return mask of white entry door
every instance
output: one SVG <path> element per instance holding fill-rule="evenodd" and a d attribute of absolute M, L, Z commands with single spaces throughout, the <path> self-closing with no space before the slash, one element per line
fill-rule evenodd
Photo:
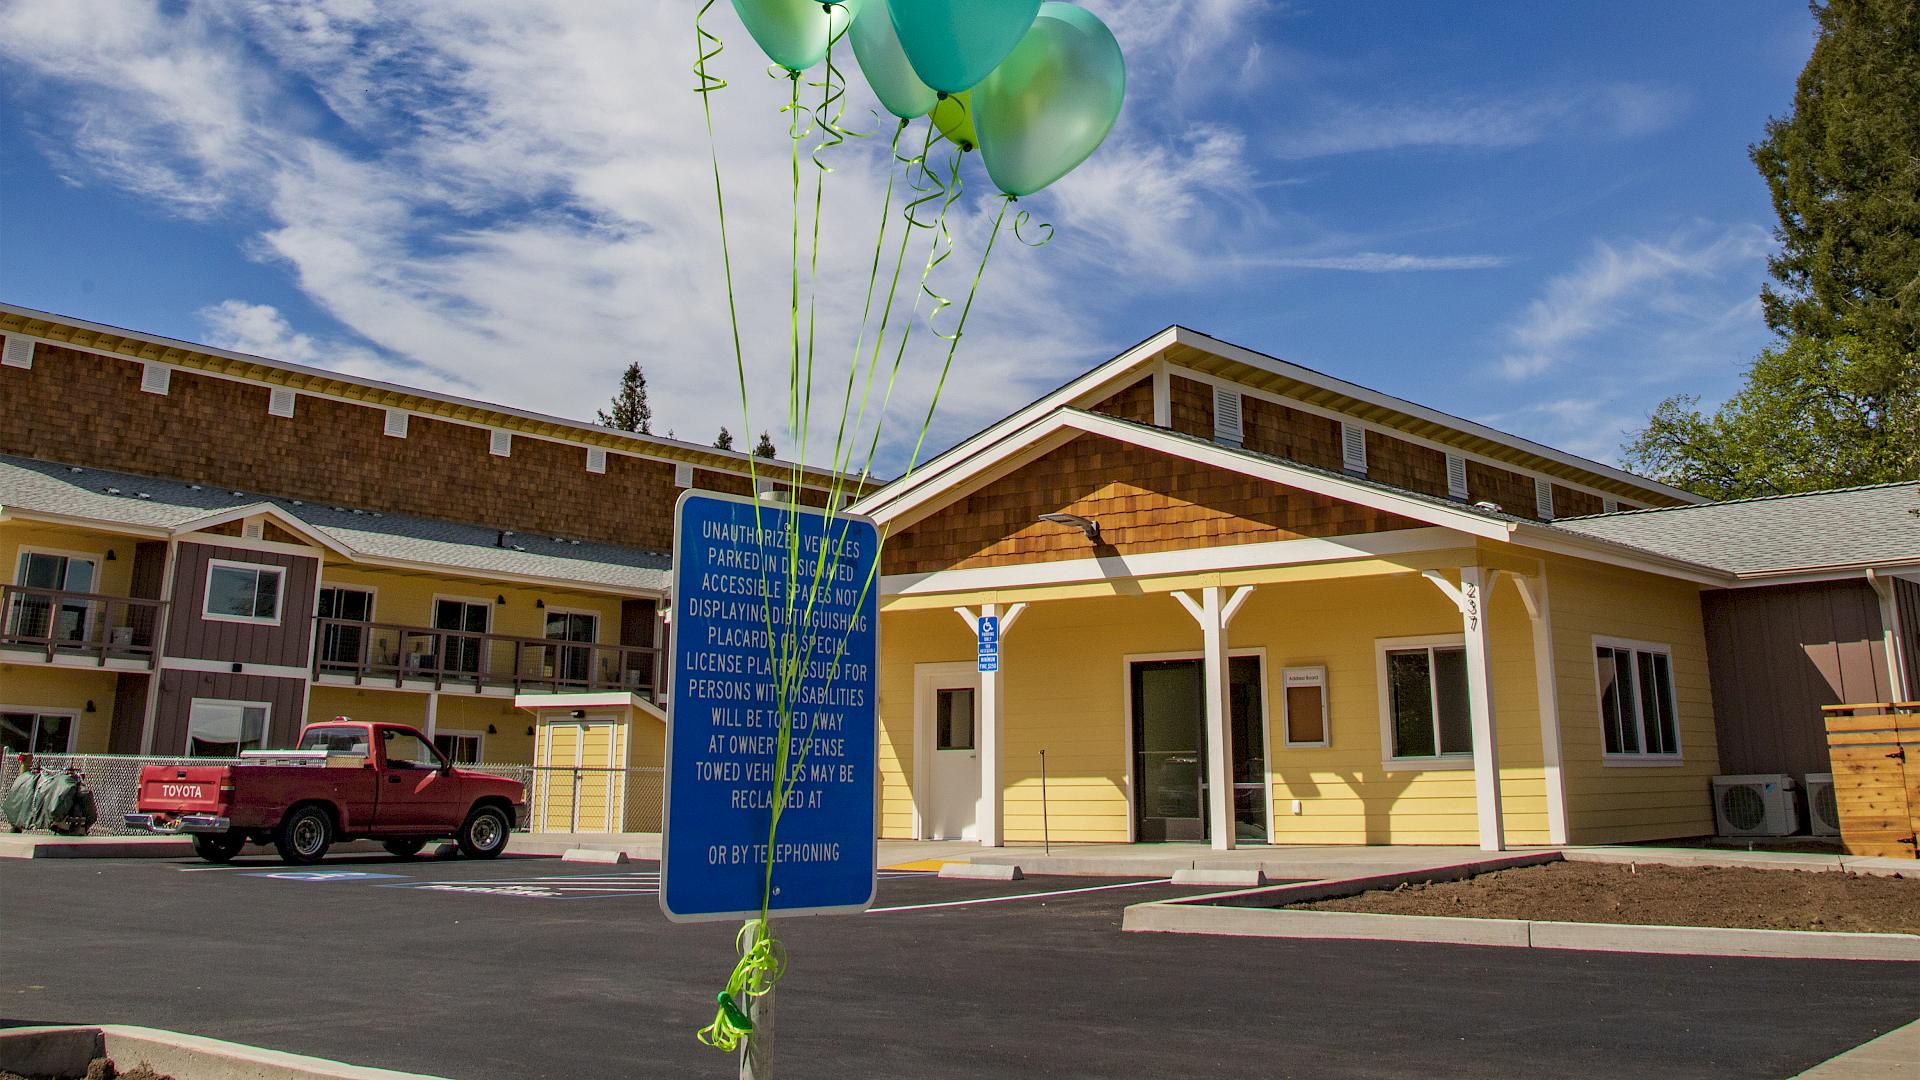
<path fill-rule="evenodd" d="M 981 793 L 979 752 L 978 673 L 972 663 L 918 665 L 916 704 L 920 781 L 921 838 L 971 840 L 978 838 L 977 809 Z"/>

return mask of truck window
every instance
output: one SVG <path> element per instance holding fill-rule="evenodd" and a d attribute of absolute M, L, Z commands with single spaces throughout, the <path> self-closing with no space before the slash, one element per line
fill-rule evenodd
<path fill-rule="evenodd" d="M 367 755 L 369 751 L 365 729 L 351 726 L 320 726 L 309 728 L 302 736 L 297 749 L 304 750 L 324 750 L 330 753 L 362 755 Z"/>
<path fill-rule="evenodd" d="M 389 728 L 381 731 L 386 761 L 389 768 L 438 769 L 441 761 L 432 748 L 418 736 L 410 732 Z"/>

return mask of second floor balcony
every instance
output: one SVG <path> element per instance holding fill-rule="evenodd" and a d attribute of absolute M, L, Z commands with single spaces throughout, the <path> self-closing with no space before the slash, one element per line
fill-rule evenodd
<path fill-rule="evenodd" d="M 356 685 L 386 683 L 399 687 L 466 690 L 504 695 L 521 693 L 627 691 L 657 702 L 664 682 L 663 655 L 657 648 L 482 633 L 335 618 L 316 618 L 315 680 Z"/>
<path fill-rule="evenodd" d="M 166 622 L 168 602 L 28 586 L 0 585 L 0 659 L 134 670 L 152 670 Z"/>

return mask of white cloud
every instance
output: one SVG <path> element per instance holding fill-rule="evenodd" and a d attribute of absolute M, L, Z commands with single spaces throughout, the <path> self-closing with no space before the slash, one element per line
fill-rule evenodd
<path fill-rule="evenodd" d="M 1276 256 L 1248 261 L 1271 267 L 1373 273 L 1425 271 L 1494 269 L 1509 265 L 1514 261 L 1511 257 L 1494 255 L 1431 256 L 1396 253 L 1374 252 L 1358 252 L 1346 255 L 1318 256 Z"/>
<path fill-rule="evenodd" d="M 1683 99 L 1664 88 L 1635 84 L 1614 84 L 1580 92 L 1552 92 L 1516 97 L 1460 96 L 1379 104 L 1337 100 L 1320 102 L 1312 109 L 1313 124 L 1277 134 L 1267 145 L 1281 159 L 1305 159 L 1366 152 L 1441 147 L 1484 149 L 1531 145 L 1565 132 L 1626 138 L 1649 134 L 1670 125 L 1684 109 Z"/>

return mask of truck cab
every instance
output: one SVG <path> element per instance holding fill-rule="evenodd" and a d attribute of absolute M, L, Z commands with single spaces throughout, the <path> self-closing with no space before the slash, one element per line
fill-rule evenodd
<path fill-rule="evenodd" d="M 467 857 L 492 858 L 501 852 L 525 801 L 525 787 L 514 780 L 455 767 L 417 729 L 401 724 L 357 722 L 344 717 L 306 726 L 293 750 L 247 752 L 238 765 L 143 767 L 136 813 L 126 815 L 127 825 L 144 831 L 192 834 L 197 852 L 211 861 L 225 862 L 249 843 L 273 843 L 287 862 L 302 864 L 318 861 L 335 840 L 378 839 L 391 853 L 409 858 L 432 840 L 452 838 Z"/>

